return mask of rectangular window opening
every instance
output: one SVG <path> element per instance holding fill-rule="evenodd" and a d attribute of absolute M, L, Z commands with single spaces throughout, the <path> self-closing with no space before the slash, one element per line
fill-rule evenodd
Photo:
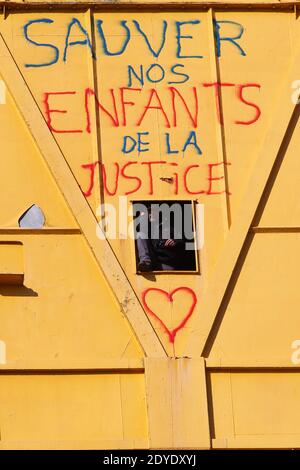
<path fill-rule="evenodd" d="M 157 273 L 166 272 L 170 273 L 179 272 L 194 273 L 199 272 L 198 266 L 197 251 L 195 235 L 195 217 L 194 202 L 190 200 L 143 200 L 132 202 L 133 210 L 136 263 L 136 270 L 139 275 L 148 272 L 153 272 Z"/>

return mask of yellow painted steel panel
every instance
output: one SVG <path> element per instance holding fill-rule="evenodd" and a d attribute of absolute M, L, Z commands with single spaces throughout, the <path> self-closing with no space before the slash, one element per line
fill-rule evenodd
<path fill-rule="evenodd" d="M 86 123 L 84 108 L 84 88 L 93 86 L 93 64 L 87 48 L 82 49 L 80 54 L 75 46 L 69 48 L 66 62 L 63 61 L 64 47 L 69 25 L 72 21 L 74 15 L 70 13 L 50 13 L 44 14 L 28 13 L 11 15 L 3 22 L 2 29 L 8 34 L 8 38 L 13 37 L 12 47 L 14 58 L 18 63 L 24 76 L 29 79 L 32 91 L 50 125 L 56 130 L 55 136 L 63 152 L 71 155 L 68 162 L 80 186 L 84 189 L 88 184 L 89 176 L 81 169 L 81 164 L 98 160 L 98 151 L 95 140 L 95 132 L 91 135 L 85 131 Z M 25 39 L 24 26 L 31 22 L 35 22 L 28 29 L 27 36 L 37 43 L 55 43 L 59 56 L 59 60 L 54 67 L 34 67 L 35 64 L 51 62 L 53 55 L 50 48 L 38 47 Z M 76 18 L 83 28 L 89 29 L 89 12 L 76 14 Z M 79 26 L 76 25 L 70 33 L 70 43 L 81 39 Z M 90 201 L 95 210 L 99 203 L 99 193 L 95 192 L 90 199 Z M 45 108 L 60 110 L 60 112 L 50 112 L 47 119 Z M 26 68 L 26 64 L 32 66 Z M 90 107 L 94 108 L 91 102 Z M 46 17 L 46 21 L 42 20 Z"/>
<path fill-rule="evenodd" d="M 68 210 L 65 202 L 37 148 L 23 119 L 15 105 L 13 98 L 5 86 L 6 103 L 0 105 L 0 136 L 1 142 L 5 143 L 2 150 L 0 163 L 2 196 L 0 206 L 0 227 L 18 227 L 18 220 L 25 211 L 34 204 L 38 205 L 44 212 L 46 217 L 46 226 L 77 227 L 74 219 Z"/>
<path fill-rule="evenodd" d="M 143 398 L 144 390 L 144 380 L 142 375 L 121 375 L 115 374 L 107 375 L 95 374 L 83 375 L 65 373 L 58 375 L 1 375 L 0 399 L 1 445 L 7 446 L 11 442 L 18 441 L 25 447 L 27 442 L 28 447 L 36 445 L 52 445 L 55 449 L 60 441 L 65 442 L 65 447 L 72 446 L 72 441 L 78 441 L 79 445 L 85 447 L 85 442 L 90 443 L 94 441 L 94 447 L 101 446 L 101 440 L 113 446 L 118 442 L 142 441 L 147 438 L 147 423 L 145 403 Z M 122 407 L 131 392 L 135 394 L 136 407 L 130 410 L 131 416 L 124 419 Z"/>
<path fill-rule="evenodd" d="M 52 360 L 55 368 L 55 360 L 69 362 L 82 359 L 89 360 L 96 358 L 136 358 L 144 356 L 133 334 L 130 330 L 111 291 L 93 259 L 81 235 L 26 235 L 20 236 L 24 246 L 24 256 L 25 274 L 24 287 L 19 288 L 0 286 L 1 303 L 0 312 L 0 321 L 1 339 L 6 342 L 8 363 L 21 360 L 26 362 L 29 368 L 37 362 Z"/>
<path fill-rule="evenodd" d="M 209 357 L 226 361 L 263 362 L 267 363 L 277 360 L 290 366 L 293 351 L 292 344 L 299 336 L 299 321 L 298 308 L 300 300 L 298 284 L 300 264 L 300 233 L 264 233 L 255 235 L 244 262 L 240 267 L 240 272 L 235 285 L 230 286 L 233 291 L 231 297 L 226 306 L 221 310 L 227 309 L 219 328 L 216 326 L 214 333 L 215 339 Z"/>
<path fill-rule="evenodd" d="M 214 432 L 215 446 L 225 447 L 228 439 L 228 446 L 252 447 L 276 447 L 281 447 L 281 442 L 288 447 L 299 447 L 299 411 L 298 402 L 300 378 L 298 373 L 290 372 L 274 372 L 266 371 L 262 372 L 237 372 L 211 373 L 213 403 L 212 401 L 212 411 L 214 415 Z"/>
<path fill-rule="evenodd" d="M 224 126 L 224 142 L 228 163 L 228 181 L 231 194 L 230 199 L 230 210 L 233 223 L 257 159 L 258 153 L 268 128 L 270 119 L 274 112 L 274 104 L 283 87 L 292 85 L 285 83 L 285 74 L 291 63 L 291 59 L 295 53 L 295 48 L 292 36 L 294 28 L 299 30 L 299 25 L 292 13 L 285 13 L 257 12 L 253 11 L 250 15 L 246 12 L 217 12 L 215 16 L 217 21 L 233 21 L 242 25 L 244 29 L 241 44 L 245 55 L 239 54 L 229 41 L 224 41 L 221 56 L 219 60 L 220 83 L 238 84 L 239 88 L 231 86 L 221 86 Z M 227 35 L 233 35 L 233 31 L 238 32 L 238 27 L 230 24 L 225 25 Z M 241 93 L 241 99 L 236 99 L 237 93 Z"/>

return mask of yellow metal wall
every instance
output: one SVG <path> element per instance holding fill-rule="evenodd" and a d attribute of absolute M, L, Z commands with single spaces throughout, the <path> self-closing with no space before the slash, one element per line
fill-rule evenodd
<path fill-rule="evenodd" d="M 0 134 L 1 148 L 0 171 L 0 352 L 0 448 L 238 448 L 299 447 L 297 400 L 299 389 L 297 342 L 300 332 L 299 311 L 300 222 L 298 108 L 292 100 L 292 83 L 299 78 L 299 20 L 296 6 L 282 2 L 281 6 L 235 3 L 233 8 L 218 1 L 213 9 L 203 2 L 178 2 L 159 4 L 149 1 L 126 7 L 126 0 L 113 5 L 104 1 L 96 4 L 78 2 L 77 9 L 65 2 L 64 9 L 31 3 L 6 5 L 0 18 Z M 96 231 L 100 204 L 111 203 L 119 219 L 134 201 L 145 200 L 191 200 L 202 211 L 195 228 L 203 235 L 197 254 L 199 269 L 197 273 L 163 273 L 143 276 L 136 274 L 134 243 L 129 237 L 98 239 Z M 43 229 L 19 229 L 17 220 L 32 203 L 42 208 L 47 222 Z M 122 152 L 124 136 L 136 137 L 139 131 L 149 143 L 149 151 Z M 144 71 L 144 85 L 132 74 L 130 82 L 128 67 Z M 182 150 L 191 133 L 198 143 Z M 102 25 L 106 44 L 99 32 L 99 20 Z M 150 179 L 149 162 L 154 162 Z M 171 147 L 165 145 L 168 133 Z"/>

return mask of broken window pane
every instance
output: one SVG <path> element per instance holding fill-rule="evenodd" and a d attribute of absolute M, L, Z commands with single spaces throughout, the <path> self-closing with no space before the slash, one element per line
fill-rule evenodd
<path fill-rule="evenodd" d="M 22 214 L 18 221 L 19 225 L 19 227 L 24 228 L 41 228 L 44 226 L 45 222 L 45 217 L 42 211 L 38 206 L 34 204 Z"/>

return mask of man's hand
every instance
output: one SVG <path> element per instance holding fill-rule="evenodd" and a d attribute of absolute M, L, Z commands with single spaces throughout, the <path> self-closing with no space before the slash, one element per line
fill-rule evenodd
<path fill-rule="evenodd" d="M 164 246 L 167 247 L 174 247 L 176 245 L 176 241 L 172 239 L 168 239 L 165 243 Z"/>

